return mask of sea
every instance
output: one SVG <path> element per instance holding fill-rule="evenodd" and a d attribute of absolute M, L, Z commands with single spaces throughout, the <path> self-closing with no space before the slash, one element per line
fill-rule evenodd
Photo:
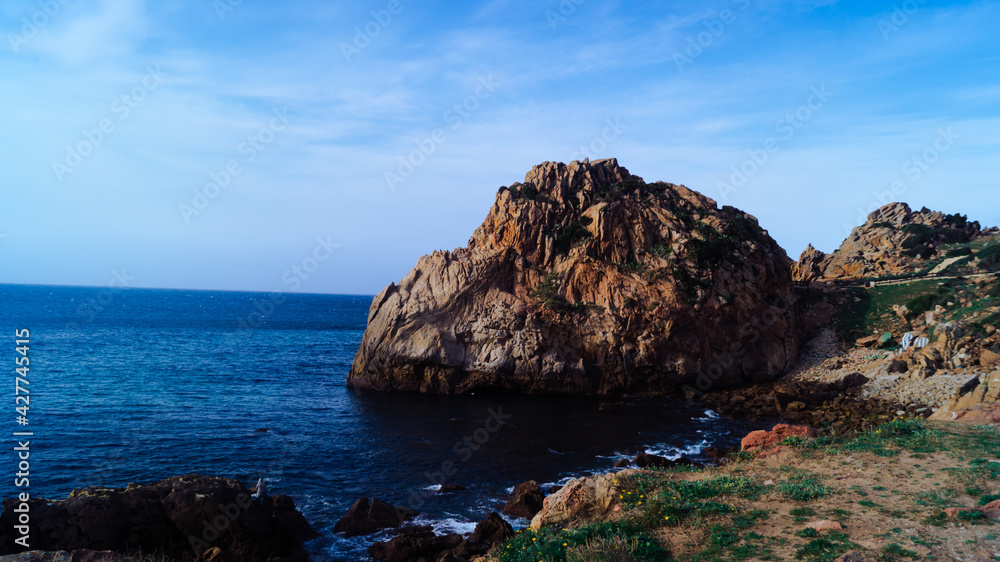
<path fill-rule="evenodd" d="M 437 531 L 467 533 L 491 511 L 500 511 L 513 485 L 532 479 L 549 488 L 579 476 L 609 471 L 617 460 L 642 452 L 699 459 L 706 448 L 733 446 L 752 428 L 680 399 L 485 395 L 449 396 L 355 391 L 346 387 L 346 378 L 364 332 L 371 296 L 0 285 L 0 361 L 7 356 L 5 425 L 10 432 L 31 431 L 30 491 L 33 497 L 66 498 L 72 490 L 90 486 L 116 487 L 193 473 L 239 479 L 251 487 L 262 477 L 272 494 L 289 494 L 321 537 L 306 545 L 315 561 L 367 560 L 367 546 L 386 535 L 347 539 L 331 532 L 335 523 L 358 497 L 373 497 L 420 511 L 415 524 L 433 525 Z M 14 393 L 18 339 L 28 339 L 30 408 L 17 413 Z M 2 471 L 13 474 L 18 459 L 12 451 L 0 457 Z M 2 498 L 16 496 L 14 477 L 0 483 Z M 437 493 L 442 484 L 465 487 L 457 492 Z M 528 524 L 523 520 L 510 520 L 518 528 Z"/>

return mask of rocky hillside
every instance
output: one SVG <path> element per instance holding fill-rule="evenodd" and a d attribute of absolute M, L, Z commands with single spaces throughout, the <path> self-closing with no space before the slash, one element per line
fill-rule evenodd
<path fill-rule="evenodd" d="M 978 222 L 969 222 L 963 214 L 948 215 L 924 208 L 914 213 L 906 203 L 891 203 L 871 213 L 865 224 L 855 228 L 838 249 L 829 255 L 817 250 L 809 245 L 793 268 L 795 281 L 808 282 L 818 279 L 844 279 L 895 276 L 919 272 L 932 258 L 941 257 L 942 246 L 966 243 L 984 234 Z"/>
<path fill-rule="evenodd" d="M 790 270 L 791 260 L 752 216 L 731 207 L 718 208 L 714 201 L 685 187 L 661 182 L 647 183 L 611 160 L 540 164 L 527 173 L 524 182 L 500 188 L 494 205 L 465 248 L 424 256 L 404 279 L 385 288 L 372 302 L 366 331 L 347 381 L 354 388 L 447 393 L 482 391 L 582 394 L 668 393 L 688 384 L 703 388 L 774 379 L 797 359 L 798 341 Z"/>

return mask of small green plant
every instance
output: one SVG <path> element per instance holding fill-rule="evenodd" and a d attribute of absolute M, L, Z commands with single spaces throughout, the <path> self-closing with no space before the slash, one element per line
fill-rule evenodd
<path fill-rule="evenodd" d="M 903 548 L 902 546 L 897 543 L 892 543 L 885 546 L 881 549 L 881 554 L 880 559 L 887 560 L 895 560 L 901 558 L 906 558 L 919 559 L 917 553 Z"/>
<path fill-rule="evenodd" d="M 831 531 L 821 537 L 813 539 L 807 544 L 796 551 L 794 555 L 795 559 L 799 560 L 816 561 L 831 561 L 845 551 L 857 548 L 857 545 L 849 541 L 847 535 L 841 532 Z"/>
<path fill-rule="evenodd" d="M 832 490 L 822 485 L 817 478 L 809 477 L 800 477 L 781 482 L 777 486 L 778 492 L 786 498 L 794 501 L 807 502 L 828 496 Z"/>

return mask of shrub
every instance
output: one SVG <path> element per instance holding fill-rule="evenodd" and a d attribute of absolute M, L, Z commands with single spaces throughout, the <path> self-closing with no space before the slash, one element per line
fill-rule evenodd
<path fill-rule="evenodd" d="M 940 228 L 933 231 L 933 236 L 938 239 L 943 239 L 943 242 L 948 243 L 959 243 L 968 241 L 968 237 L 964 231 L 956 228 L 951 228 L 943 227 L 945 228 Z"/>
<path fill-rule="evenodd" d="M 950 250 L 946 253 L 946 257 L 952 257 L 967 256 L 972 255 L 972 249 L 968 247 L 962 247 L 956 248 Z"/>
<path fill-rule="evenodd" d="M 553 245 L 554 250 L 560 254 L 567 254 L 574 243 L 592 236 L 586 227 L 592 223 L 592 218 L 583 215 L 579 220 L 573 221 L 565 225 L 557 225 L 555 228 L 555 241 Z"/>

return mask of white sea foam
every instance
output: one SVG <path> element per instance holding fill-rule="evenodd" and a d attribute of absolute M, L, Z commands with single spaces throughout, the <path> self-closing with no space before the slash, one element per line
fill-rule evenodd
<path fill-rule="evenodd" d="M 649 454 L 660 456 L 673 460 L 682 457 L 688 457 L 697 455 L 710 445 L 709 441 L 703 439 L 699 442 L 688 445 L 686 447 L 666 446 L 660 445 L 649 448 L 645 451 Z"/>

